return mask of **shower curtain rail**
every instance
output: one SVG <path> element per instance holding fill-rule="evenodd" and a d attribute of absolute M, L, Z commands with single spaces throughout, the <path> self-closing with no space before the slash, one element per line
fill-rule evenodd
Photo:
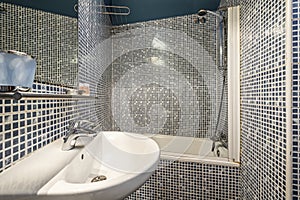
<path fill-rule="evenodd" d="M 100 5 L 96 5 L 99 7 L 103 9 L 104 8 L 117 9 L 120 11 L 118 12 L 103 11 L 97 13 L 108 15 L 121 15 L 126 16 L 130 14 L 130 8 L 126 6 L 116 6 Z"/>

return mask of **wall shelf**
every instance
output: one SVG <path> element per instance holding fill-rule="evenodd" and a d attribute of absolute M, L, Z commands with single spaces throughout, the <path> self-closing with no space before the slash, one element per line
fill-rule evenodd
<path fill-rule="evenodd" d="M 0 93 L 0 98 L 3 99 L 23 100 L 26 99 L 72 99 L 76 100 L 83 99 L 98 99 L 97 97 L 93 96 L 75 95 L 63 94 L 59 94 L 41 93 L 23 92 L 6 92 L 4 93 Z"/>

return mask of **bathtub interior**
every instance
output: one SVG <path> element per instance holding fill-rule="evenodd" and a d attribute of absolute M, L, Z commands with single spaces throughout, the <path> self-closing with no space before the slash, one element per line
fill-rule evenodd
<path fill-rule="evenodd" d="M 203 159 L 215 159 L 224 158 L 224 159 L 228 158 L 228 149 L 222 146 L 220 142 L 216 142 L 216 147 L 212 152 L 212 145 L 213 141 L 208 138 L 199 138 L 179 136 L 171 136 L 159 134 L 153 135 L 147 135 L 152 139 L 158 144 L 161 150 L 161 156 L 170 156 L 180 158 L 185 158 L 190 157 L 188 158 Z"/>

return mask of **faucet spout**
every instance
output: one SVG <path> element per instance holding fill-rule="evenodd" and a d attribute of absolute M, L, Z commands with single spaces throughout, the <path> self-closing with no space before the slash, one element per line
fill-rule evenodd
<path fill-rule="evenodd" d="M 64 142 L 63 141 L 62 149 L 63 151 L 67 151 L 72 149 L 75 148 L 76 143 L 78 138 L 83 137 L 94 137 L 98 134 L 95 133 L 91 134 L 82 133 L 80 134 L 72 134 L 67 137 L 65 137 L 63 138 Z"/>

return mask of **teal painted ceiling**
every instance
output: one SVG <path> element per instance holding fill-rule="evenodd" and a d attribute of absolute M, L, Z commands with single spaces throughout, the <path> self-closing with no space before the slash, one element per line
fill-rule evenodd
<path fill-rule="evenodd" d="M 32 8 L 49 12 L 63 15 L 73 17 L 77 17 L 77 14 L 74 9 L 74 5 L 77 4 L 78 0 L 0 0 L 0 2 L 2 2 L 14 4 L 26 7 Z"/>
<path fill-rule="evenodd" d="M 145 21 L 158 19 L 170 17 L 179 16 L 190 14 L 197 13 L 198 10 L 202 9 L 206 9 L 216 11 L 220 3 L 220 0 L 112 0 L 112 5 L 127 6 L 129 7 L 131 11 L 130 15 L 126 16 L 112 16 L 112 23 L 115 25 Z"/>
<path fill-rule="evenodd" d="M 117 25 L 145 21 L 184 15 L 196 13 L 198 10 L 202 9 L 217 10 L 220 0 L 105 0 L 105 5 L 128 6 L 131 11 L 130 15 L 126 16 L 111 16 L 112 24 Z M 74 5 L 77 4 L 78 0 L 0 0 L 0 2 L 4 2 L 23 6 L 41 10 L 54 13 L 68 16 L 73 17 L 77 17 L 77 13 L 74 9 Z"/>

